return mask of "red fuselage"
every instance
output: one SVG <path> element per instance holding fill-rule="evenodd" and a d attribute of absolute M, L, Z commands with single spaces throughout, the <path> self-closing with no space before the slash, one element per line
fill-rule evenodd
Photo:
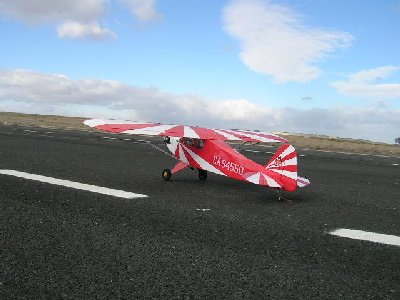
<path fill-rule="evenodd" d="M 274 188 L 290 191 L 294 191 L 297 187 L 296 181 L 272 170 L 267 169 L 267 166 L 263 166 L 249 159 L 233 149 L 227 144 L 220 140 L 203 140 L 183 138 L 171 138 L 170 143 L 167 145 L 171 152 L 181 161 L 193 167 L 215 173 L 220 175 L 224 175 L 234 179 L 241 180 L 267 186 Z"/>

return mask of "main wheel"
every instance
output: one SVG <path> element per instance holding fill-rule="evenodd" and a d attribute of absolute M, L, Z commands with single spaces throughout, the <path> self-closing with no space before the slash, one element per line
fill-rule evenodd
<path fill-rule="evenodd" d="M 207 171 L 199 169 L 198 168 L 198 173 L 199 179 L 203 181 L 207 179 Z"/>
<path fill-rule="evenodd" d="M 169 181 L 171 177 L 171 173 L 170 169 L 164 169 L 162 172 L 162 177 L 165 181 Z"/>

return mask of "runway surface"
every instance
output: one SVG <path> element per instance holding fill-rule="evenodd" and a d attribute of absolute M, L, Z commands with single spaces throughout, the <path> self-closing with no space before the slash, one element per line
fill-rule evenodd
<path fill-rule="evenodd" d="M 196 172 L 187 169 L 173 176 L 169 183 L 161 179 L 161 170 L 174 167 L 175 161 L 132 136 L 117 136 L 105 134 L 0 125 L 0 192 L 0 299 L 122 299 L 145 298 L 180 299 L 207 298 L 246 299 L 400 299 L 400 246 L 385 244 L 330 235 L 335 229 L 352 229 L 400 237 L 400 158 L 329 153 L 298 149 L 300 175 L 311 179 L 311 185 L 287 196 L 293 199 L 293 204 L 279 201 L 276 192 L 262 187 L 211 174 L 205 182 L 199 181 Z M 124 198 L 15 176 L 15 174 L 33 174 L 48 178 L 148 196 L 136 198 Z M 261 163 L 266 163 L 274 149 L 255 146 L 244 148 L 247 156 Z M 6 174 L 5 170 L 13 170 L 14 175 Z"/>

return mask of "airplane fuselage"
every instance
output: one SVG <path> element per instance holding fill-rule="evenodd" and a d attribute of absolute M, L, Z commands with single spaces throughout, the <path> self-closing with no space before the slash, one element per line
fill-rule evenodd
<path fill-rule="evenodd" d="M 281 175 L 249 159 L 232 148 L 222 140 L 204 140 L 185 138 L 179 138 L 169 137 L 167 147 L 177 159 L 191 167 L 211 172 L 216 174 L 223 175 L 239 180 L 250 182 L 256 184 L 265 185 L 274 188 L 291 191 L 297 188 L 297 185 L 287 180 Z"/>

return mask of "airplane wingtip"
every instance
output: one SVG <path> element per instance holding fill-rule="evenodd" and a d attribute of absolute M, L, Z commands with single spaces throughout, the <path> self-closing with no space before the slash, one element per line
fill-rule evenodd
<path fill-rule="evenodd" d="M 90 119 L 86 120 L 82 123 L 90 127 L 96 127 L 96 126 L 104 124 L 104 120 L 98 119 Z"/>

